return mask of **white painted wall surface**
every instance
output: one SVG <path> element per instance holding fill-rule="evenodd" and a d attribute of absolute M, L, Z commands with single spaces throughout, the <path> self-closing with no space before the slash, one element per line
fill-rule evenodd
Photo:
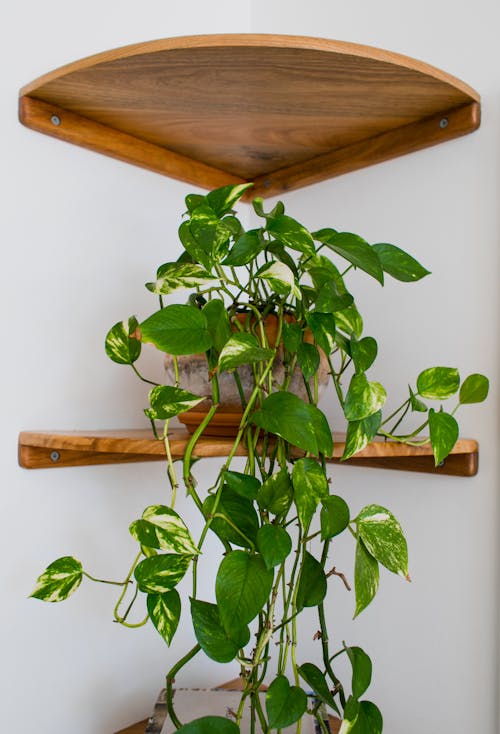
<path fill-rule="evenodd" d="M 332 591 L 332 616 L 338 626 L 338 639 L 361 645 L 373 656 L 375 671 L 369 695 L 383 710 L 386 734 L 493 734 L 497 731 L 498 585 L 498 468 L 499 196 L 500 66 L 495 48 L 500 9 L 492 0 L 479 0 L 472 5 L 425 0 L 410 7 L 394 0 L 337 2 L 257 0 L 241 3 L 116 2 L 105 4 L 90 0 L 81 7 L 55 0 L 42 4 L 26 0 L 10 6 L 1 26 L 2 97 L 1 101 L 2 301 L 4 345 L 1 426 L 2 591 L 0 732 L 35 729 L 40 734 L 107 734 L 148 715 L 168 662 L 168 652 L 152 629 L 130 632 L 112 624 L 113 589 L 85 585 L 68 603 L 48 606 L 26 598 L 38 573 L 54 558 L 70 553 L 80 558 L 91 573 L 119 578 L 135 551 L 125 529 L 149 502 L 156 502 L 163 476 L 160 465 L 116 466 L 29 472 L 16 467 L 16 436 L 20 429 L 66 429 L 140 426 L 145 394 L 129 372 L 110 363 L 102 352 L 103 337 L 110 325 L 134 311 L 146 316 L 152 301 L 142 286 L 158 264 L 179 252 L 175 234 L 184 196 L 192 188 L 28 131 L 16 121 L 17 89 L 33 78 L 64 63 L 112 47 L 163 36 L 223 32 L 260 32 L 308 34 L 370 44 L 422 59 L 462 78 L 483 95 L 483 122 L 479 131 L 462 139 L 296 192 L 284 198 L 290 213 L 311 227 L 329 226 L 357 232 L 371 241 L 389 241 L 411 250 L 434 274 L 410 287 L 389 281 L 385 289 L 361 279 L 367 333 L 378 337 L 381 352 L 374 373 L 396 396 L 426 366 L 443 363 L 459 366 L 463 376 L 476 370 L 489 374 L 494 385 L 488 404 L 462 410 L 462 434 L 480 439 L 480 473 L 472 480 L 340 467 L 334 474 L 335 489 L 356 508 L 374 500 L 393 509 L 410 539 L 412 586 L 384 573 L 379 597 L 356 622 L 351 622 L 353 603 L 340 586 Z M 184 684 L 209 684 L 232 677 L 234 669 L 199 660 L 185 672 Z M 351 572 L 351 547 L 339 542 L 339 567 Z M 189 629 L 181 631 L 176 649 L 181 652 L 190 641 Z M 217 469 L 211 461 L 206 482 Z"/>

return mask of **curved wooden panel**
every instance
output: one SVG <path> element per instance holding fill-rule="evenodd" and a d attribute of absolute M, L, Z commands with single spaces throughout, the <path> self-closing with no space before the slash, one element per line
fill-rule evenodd
<path fill-rule="evenodd" d="M 68 65 L 43 76 L 21 89 L 20 118 L 28 127 L 171 176 L 207 187 L 257 179 L 258 185 L 252 194 L 269 194 L 310 183 L 471 132 L 479 125 L 479 98 L 476 92 L 459 80 L 431 66 L 394 53 L 348 43 L 308 37 L 245 34 L 184 37 L 159 40 L 108 51 Z"/>

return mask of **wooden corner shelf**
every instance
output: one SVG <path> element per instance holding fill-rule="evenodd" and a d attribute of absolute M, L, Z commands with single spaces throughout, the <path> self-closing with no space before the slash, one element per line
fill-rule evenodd
<path fill-rule="evenodd" d="M 111 464 L 165 460 L 163 443 L 155 439 L 150 429 L 71 432 L 22 432 L 19 437 L 19 465 L 30 469 L 56 467 Z M 442 466 L 435 467 L 431 448 L 429 444 L 419 447 L 411 447 L 400 443 L 387 441 L 374 441 L 354 457 L 343 463 L 345 465 L 381 468 L 459 476 L 474 476 L 478 469 L 478 443 L 470 439 L 460 439 Z M 233 446 L 233 439 L 224 437 L 201 437 L 193 455 L 197 457 L 225 457 Z M 190 435 L 183 427 L 170 432 L 170 441 L 173 458 L 178 459 L 183 456 Z M 338 463 L 343 452 L 345 435 L 334 433 L 334 455 L 330 462 Z M 244 447 L 240 445 L 237 454 L 246 455 Z"/>
<path fill-rule="evenodd" d="M 135 44 L 86 58 L 51 72 L 26 85 L 20 92 L 19 118 L 26 127 L 203 188 L 250 181 L 256 183 L 247 198 L 272 196 L 468 134 L 480 125 L 479 95 L 463 82 L 431 66 L 405 56 L 365 46 L 319 38 L 277 35 L 236 34 L 180 37 Z"/>

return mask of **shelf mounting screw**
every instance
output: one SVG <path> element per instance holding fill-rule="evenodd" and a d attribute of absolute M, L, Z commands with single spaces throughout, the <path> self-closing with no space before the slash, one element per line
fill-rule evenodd
<path fill-rule="evenodd" d="M 50 460 L 55 463 L 59 461 L 60 457 L 60 453 L 57 451 L 52 451 L 50 454 Z"/>
<path fill-rule="evenodd" d="M 57 115 L 55 114 L 50 117 L 51 121 L 54 126 L 59 126 L 61 123 L 61 118 Z"/>
<path fill-rule="evenodd" d="M 440 120 L 439 125 L 442 130 L 448 126 L 448 118 L 444 117 Z"/>

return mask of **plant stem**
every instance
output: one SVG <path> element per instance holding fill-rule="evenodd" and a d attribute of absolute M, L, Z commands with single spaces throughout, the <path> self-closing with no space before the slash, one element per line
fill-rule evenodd
<path fill-rule="evenodd" d="M 173 690 L 172 686 L 175 681 L 175 676 L 201 649 L 201 645 L 197 644 L 171 668 L 166 677 L 166 703 L 168 712 L 172 722 L 177 729 L 181 727 L 182 725 L 176 715 L 173 705 Z"/>

